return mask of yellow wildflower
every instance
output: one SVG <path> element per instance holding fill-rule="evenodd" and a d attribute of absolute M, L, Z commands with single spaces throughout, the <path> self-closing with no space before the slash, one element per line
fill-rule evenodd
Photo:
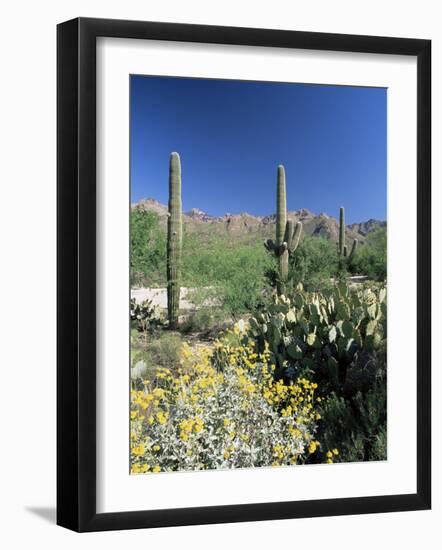
<path fill-rule="evenodd" d="M 132 453 L 136 456 L 140 456 L 144 454 L 145 450 L 145 448 L 143 444 L 141 444 L 132 448 Z"/>

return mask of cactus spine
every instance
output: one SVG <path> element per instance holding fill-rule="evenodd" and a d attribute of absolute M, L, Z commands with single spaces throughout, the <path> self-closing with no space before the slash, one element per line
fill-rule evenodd
<path fill-rule="evenodd" d="M 182 247 L 182 211 L 181 188 L 181 166 L 179 154 L 174 152 L 170 155 L 169 172 L 169 191 L 168 214 L 167 253 L 167 290 L 168 312 L 169 327 L 173 329 L 177 328 L 178 322 L 180 291 L 180 278 Z"/>
<path fill-rule="evenodd" d="M 292 220 L 287 220 L 286 189 L 286 179 L 284 166 L 279 165 L 277 169 L 277 190 L 276 201 L 277 205 L 276 220 L 276 240 L 268 239 L 264 244 L 267 250 L 273 253 L 278 260 L 279 274 L 278 293 L 282 295 L 285 291 L 285 286 L 288 279 L 289 265 L 289 258 L 295 251 L 298 247 L 302 230 L 302 224 L 298 221 L 295 226 Z"/>
<path fill-rule="evenodd" d="M 345 212 L 344 207 L 340 207 L 339 224 L 339 233 L 338 254 L 340 258 L 341 262 L 343 268 L 344 266 L 344 260 L 351 261 L 357 247 L 357 239 L 354 239 L 352 245 L 351 249 L 349 254 L 345 241 Z"/>

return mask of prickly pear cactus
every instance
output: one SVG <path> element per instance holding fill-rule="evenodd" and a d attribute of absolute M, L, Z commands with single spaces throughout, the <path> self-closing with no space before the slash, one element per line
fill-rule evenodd
<path fill-rule="evenodd" d="M 299 221 L 295 226 L 292 220 L 287 220 L 286 189 L 286 184 L 285 169 L 283 165 L 279 165 L 277 169 L 277 193 L 276 200 L 277 204 L 276 223 L 276 236 L 275 240 L 269 239 L 263 244 L 269 252 L 273 253 L 278 260 L 279 273 L 278 290 L 278 294 L 284 294 L 285 290 L 285 285 L 288 279 L 289 265 L 289 256 L 294 253 L 298 246 L 302 230 L 302 225 Z"/>
<path fill-rule="evenodd" d="M 387 294 L 385 285 L 351 291 L 345 283 L 341 283 L 330 290 L 319 292 L 306 292 L 300 284 L 291 299 L 281 296 L 276 297 L 275 303 L 249 321 L 248 337 L 252 337 L 257 342 L 259 351 L 268 349 L 270 353 L 270 361 L 277 366 L 276 376 L 298 377 L 312 371 L 317 373 L 326 380 L 331 389 L 342 388 L 347 382 L 347 372 L 362 361 L 371 361 L 373 354 L 386 344 L 387 326 Z"/>
<path fill-rule="evenodd" d="M 168 311 L 169 327 L 173 329 L 178 327 L 178 322 L 180 291 L 180 278 L 182 247 L 182 211 L 181 188 L 181 166 L 179 153 L 173 152 L 170 157 L 169 174 L 169 191 L 168 214 L 167 253 L 167 291 Z"/>

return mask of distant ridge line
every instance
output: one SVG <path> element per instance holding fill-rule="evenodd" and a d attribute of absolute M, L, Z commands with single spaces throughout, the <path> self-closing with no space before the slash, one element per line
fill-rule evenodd
<path fill-rule="evenodd" d="M 254 216 L 246 212 L 238 213 L 226 213 L 220 216 L 213 216 L 196 207 L 183 213 L 183 220 L 188 232 L 205 233 L 209 227 L 211 231 L 227 232 L 238 237 L 249 238 L 253 236 L 267 237 L 273 235 L 276 216 L 272 214 Z M 304 235 L 321 236 L 328 239 L 337 240 L 338 236 L 338 219 L 324 212 L 316 214 L 305 208 L 287 212 L 289 218 L 303 223 Z M 351 239 L 356 239 L 363 244 L 370 233 L 379 228 L 386 228 L 388 223 L 384 220 L 370 219 L 346 226 L 346 236 Z M 166 220 L 168 211 L 167 205 L 161 203 L 155 199 L 150 197 L 131 204 L 132 209 L 141 209 L 156 212 L 164 225 Z"/>

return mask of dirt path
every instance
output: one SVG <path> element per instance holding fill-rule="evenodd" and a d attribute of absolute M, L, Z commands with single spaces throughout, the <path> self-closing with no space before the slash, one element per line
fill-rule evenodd
<path fill-rule="evenodd" d="M 146 300 L 152 301 L 152 304 L 161 308 L 166 309 L 167 307 L 167 288 L 140 288 L 136 289 L 131 289 L 131 298 L 135 299 L 138 304 Z M 180 296 L 180 302 L 179 306 L 180 310 L 195 310 L 196 306 L 190 301 L 190 293 L 197 289 L 181 287 Z M 215 306 L 218 304 L 213 300 L 208 299 L 203 302 L 202 306 Z M 211 290 L 211 286 L 204 289 L 207 290 Z"/>
<path fill-rule="evenodd" d="M 139 303 L 146 300 L 151 300 L 153 304 L 162 308 L 167 308 L 167 288 L 140 288 L 131 290 L 131 297 L 135 299 Z M 180 296 L 180 309 L 187 310 L 195 309 L 194 303 L 187 299 L 189 292 L 192 290 L 182 286 Z"/>

